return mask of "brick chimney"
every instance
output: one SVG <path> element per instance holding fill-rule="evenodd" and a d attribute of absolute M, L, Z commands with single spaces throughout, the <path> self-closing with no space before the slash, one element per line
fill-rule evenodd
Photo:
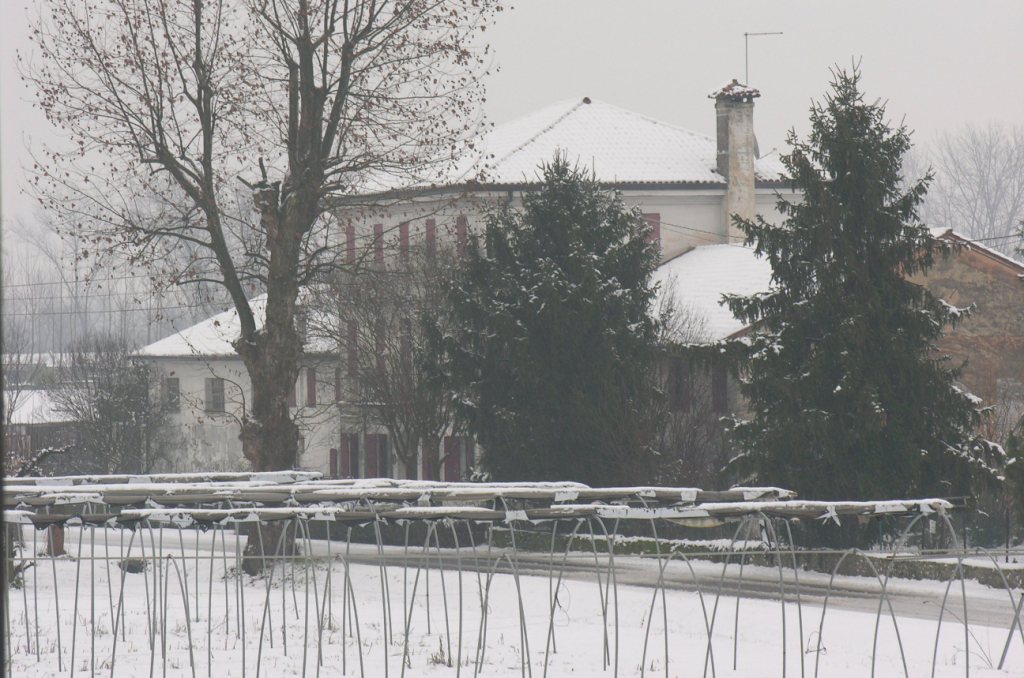
<path fill-rule="evenodd" d="M 760 97 L 760 91 L 734 80 L 710 95 L 715 101 L 717 125 L 717 171 L 727 180 L 727 189 L 723 204 L 723 216 L 729 243 L 741 242 L 744 234 L 733 225 L 732 216 L 737 215 L 745 219 L 753 219 L 756 212 L 755 201 L 755 161 L 757 154 L 753 125 L 753 115 L 754 99 Z"/>

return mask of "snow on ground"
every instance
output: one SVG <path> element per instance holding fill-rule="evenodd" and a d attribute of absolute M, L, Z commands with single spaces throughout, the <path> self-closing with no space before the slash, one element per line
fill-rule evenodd
<path fill-rule="evenodd" d="M 781 676 L 811 674 L 820 660 L 819 676 L 835 678 L 870 676 L 875 615 L 829 608 L 819 642 L 820 605 L 797 605 L 742 598 L 736 623 L 737 598 L 723 596 L 714 609 L 714 598 L 672 589 L 661 595 L 654 587 L 611 586 L 605 577 L 554 582 L 545 576 L 494 575 L 489 587 L 486 573 L 409 569 L 392 558 L 383 578 L 376 564 L 349 564 L 350 592 L 345 589 L 344 543 L 332 544 L 334 560 L 307 567 L 301 559 L 277 567 L 271 579 L 234 576 L 236 538 L 232 533 L 200 534 L 187 530 L 139 531 L 129 553 L 130 531 L 67 529 L 66 546 L 75 554 L 82 536 L 81 558 L 40 559 L 27 573 L 24 588 L 7 591 L 13 676 L 48 676 L 69 674 L 73 646 L 75 671 L 88 672 L 92 664 L 101 675 L 117 676 L 172 675 L 256 676 L 269 676 L 360 675 L 397 676 L 403 673 L 406 610 L 412 608 L 405 676 L 471 676 L 478 665 L 482 676 L 543 675 L 549 629 L 551 590 L 559 590 L 552 626 L 555 651 L 550 654 L 547 675 L 612 675 L 617 662 L 619 675 L 704 676 L 708 626 L 713 622 L 715 676 Z M 1004 672 L 995 670 L 1008 630 L 971 623 L 966 641 L 957 606 L 952 606 L 939 636 L 936 676 L 965 676 L 968 659 L 973 676 L 1020 676 L 1024 670 L 1024 642 L 1015 637 Z M 909 676 L 930 676 L 937 624 L 926 619 L 898 618 Z M 875 676 L 903 676 L 903 666 L 892 622 L 884 615 L 879 632 Z M 118 622 L 116 653 L 112 653 L 113 624 L 119 604 L 121 552 L 135 557 L 159 551 L 163 539 L 164 567 L 124 575 L 123 620 Z M 676 561 L 667 567 L 669 578 L 689 578 L 686 563 Z M 657 568 L 657 561 L 634 558 L 622 561 Z M 29 556 L 43 541 L 33 543 L 26 527 Z M 149 624 L 167 618 L 157 625 L 151 650 Z M 467 563 L 475 554 L 463 548 L 459 555 Z M 739 629 L 733 670 L 734 629 Z M 377 547 L 358 546 L 364 556 Z M 912 586 L 940 585 L 914 581 Z M 481 609 L 488 611 L 483 627 Z"/>

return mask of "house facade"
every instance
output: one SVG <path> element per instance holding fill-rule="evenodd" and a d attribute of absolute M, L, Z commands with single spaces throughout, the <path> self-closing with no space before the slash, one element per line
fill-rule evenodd
<path fill-rule="evenodd" d="M 710 339 L 735 329 L 716 303 L 723 292 L 743 292 L 766 281 L 764 267 L 736 253 L 743 238 L 732 225 L 729 215 L 777 220 L 776 193 L 791 191 L 782 179 L 783 167 L 777 155 L 758 157 L 752 114 L 759 91 L 733 81 L 712 94 L 717 135 L 713 138 L 587 98 L 559 103 L 493 129 L 480 143 L 481 156 L 467 159 L 439 184 L 385 192 L 371 200 L 376 208 L 340 209 L 336 243 L 350 262 L 381 264 L 390 257 L 402 258 L 411 247 L 458 246 L 472 231 L 481 228 L 486 209 L 503 202 L 520 205 L 523 194 L 538 185 L 541 166 L 559 154 L 589 170 L 607 189 L 620 191 L 627 205 L 638 207 L 651 225 L 651 238 L 658 243 L 665 263 L 658 274 L 663 289 L 675 295 L 671 301 L 706 327 L 701 336 Z M 477 453 L 471 439 L 450 432 L 439 439 L 442 468 L 434 474 L 421 450 L 415 461 L 401 463 L 384 427 L 365 408 L 347 398 L 344 342 L 319 340 L 306 345 L 306 360 L 295 388 L 294 413 L 303 433 L 299 464 L 303 468 L 346 477 L 398 476 L 453 480 L 465 477 Z M 139 354 L 155 362 L 164 376 L 164 397 L 176 407 L 175 420 L 185 442 L 175 470 L 205 469 L 228 470 L 244 467 L 237 428 L 250 390 L 245 370 L 230 344 L 239 330 L 235 311 L 228 311 L 143 348 Z"/>

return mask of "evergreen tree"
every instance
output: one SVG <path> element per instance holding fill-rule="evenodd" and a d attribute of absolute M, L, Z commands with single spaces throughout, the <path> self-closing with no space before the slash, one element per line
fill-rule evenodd
<path fill-rule="evenodd" d="M 471 237 L 449 292 L 450 321 L 445 332 L 433 331 L 440 362 L 437 374 L 455 396 L 460 417 L 484 449 L 483 467 L 497 480 L 575 480 L 598 485 L 635 482 L 648 477 L 652 465 L 656 390 L 653 377 L 658 324 L 649 315 L 655 295 L 648 281 L 658 261 L 657 247 L 648 241 L 649 228 L 637 209 L 627 209 L 618 195 L 606 191 L 590 176 L 559 157 L 543 168 L 543 186 L 524 196 L 522 210 L 505 204 L 487 215 L 483 235 Z"/>
<path fill-rule="evenodd" d="M 770 293 L 727 300 L 735 314 L 756 326 L 752 336 L 730 347 L 742 356 L 742 391 L 749 402 L 750 420 L 736 421 L 733 433 L 740 452 L 732 465 L 745 479 L 791 487 L 804 497 L 865 499 L 927 494 L 965 494 L 973 475 L 993 476 L 1002 451 L 975 434 L 983 413 L 978 400 L 955 385 L 959 370 L 935 350 L 935 340 L 964 314 L 906 278 L 927 270 L 944 251 L 917 215 L 932 175 L 903 184 L 902 161 L 912 144 L 907 128 L 888 126 L 884 104 L 864 102 L 858 70 L 836 72 L 825 102 L 811 107 L 811 132 L 805 141 L 789 133 L 790 153 L 782 159 L 802 200 L 778 198 L 777 207 L 785 219 L 781 225 L 736 219 L 750 245 L 771 262 L 774 283 Z"/>

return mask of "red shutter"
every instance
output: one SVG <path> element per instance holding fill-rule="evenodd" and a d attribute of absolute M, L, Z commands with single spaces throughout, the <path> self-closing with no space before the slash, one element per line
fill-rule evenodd
<path fill-rule="evenodd" d="M 383 224 L 378 224 L 373 225 L 374 235 L 374 241 L 373 245 L 374 249 L 374 259 L 376 263 L 383 263 L 384 259 L 383 238 Z"/>
<path fill-rule="evenodd" d="M 346 225 L 346 262 L 350 264 L 354 263 L 356 258 L 355 235 L 355 228 L 353 224 L 350 223 Z"/>
<path fill-rule="evenodd" d="M 366 457 L 366 478 L 375 478 L 380 476 L 379 472 L 378 443 L 377 436 L 373 434 L 366 434 L 364 437 L 364 442 Z"/>
<path fill-rule="evenodd" d="M 409 222 L 403 222 L 399 224 L 399 241 L 400 257 L 403 262 L 408 261 L 409 255 Z"/>
<path fill-rule="evenodd" d="M 306 402 L 307 406 L 317 406 L 317 384 L 316 369 L 313 367 L 307 367 L 306 371 L 307 377 Z"/>
<path fill-rule="evenodd" d="M 432 257 L 436 255 L 436 238 L 437 232 L 436 221 L 433 219 L 427 219 L 425 223 L 425 230 L 426 250 L 427 256 Z"/>
<path fill-rule="evenodd" d="M 457 252 L 460 256 L 464 253 L 467 237 L 467 218 L 463 215 L 459 215 L 456 220 L 456 230 Z"/>
<path fill-rule="evenodd" d="M 460 437 L 452 436 L 446 436 L 444 440 L 444 451 L 445 457 L 443 465 L 444 467 L 444 480 L 449 482 L 461 480 L 461 455 L 462 449 Z"/>
<path fill-rule="evenodd" d="M 661 243 L 661 222 L 660 213 L 645 213 L 643 216 L 650 226 L 651 229 L 647 237 L 647 241 L 657 244 L 660 251 Z"/>
<path fill-rule="evenodd" d="M 340 473 L 348 477 L 357 477 L 357 471 L 356 464 L 353 463 L 356 452 L 352 443 L 353 435 L 343 433 L 340 439 L 340 443 L 338 453 L 338 464 Z"/>
<path fill-rule="evenodd" d="M 335 448 L 331 448 L 329 452 L 329 473 L 330 477 L 334 478 L 338 477 L 339 469 L 339 451 Z"/>

